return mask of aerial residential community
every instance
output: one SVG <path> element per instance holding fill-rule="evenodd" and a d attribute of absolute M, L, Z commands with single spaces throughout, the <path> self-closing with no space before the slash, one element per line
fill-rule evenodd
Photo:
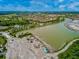
<path fill-rule="evenodd" d="M 0 0 L 0 59 L 79 59 L 79 0 Z"/>

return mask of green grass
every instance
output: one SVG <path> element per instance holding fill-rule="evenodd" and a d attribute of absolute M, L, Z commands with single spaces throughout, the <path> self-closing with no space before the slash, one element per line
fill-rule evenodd
<path fill-rule="evenodd" d="M 59 59 L 79 59 L 79 41 L 75 41 L 77 42 L 74 42 L 72 46 L 70 46 L 68 50 L 63 53 L 59 55 Z"/>
<path fill-rule="evenodd" d="M 25 33 L 23 33 L 18 36 L 20 38 L 22 38 L 26 36 L 33 35 L 31 33 L 27 32 Z"/>
<path fill-rule="evenodd" d="M 3 54 L 2 56 L 1 54 L 0 59 L 6 59 L 6 58 Z"/>
<path fill-rule="evenodd" d="M 0 45 L 5 45 L 6 43 L 7 42 L 5 37 L 1 36 L 0 37 Z"/>
<path fill-rule="evenodd" d="M 8 51 L 7 50 L 5 46 L 5 45 L 7 41 L 5 37 L 1 35 L 0 36 L 0 48 L 3 48 L 1 53 Z M 6 55 L 0 55 L 0 59 L 6 59 L 5 56 Z"/>

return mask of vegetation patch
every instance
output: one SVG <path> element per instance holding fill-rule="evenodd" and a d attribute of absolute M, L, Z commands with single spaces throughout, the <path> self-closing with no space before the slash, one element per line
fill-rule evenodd
<path fill-rule="evenodd" d="M 6 59 L 5 56 L 7 50 L 5 46 L 5 45 L 7 41 L 5 37 L 1 35 L 0 36 L 0 59 Z"/>
<path fill-rule="evenodd" d="M 6 59 L 6 58 L 3 54 L 2 56 L 1 54 L 0 59 Z"/>
<path fill-rule="evenodd" d="M 68 50 L 63 53 L 62 52 L 59 56 L 59 59 L 79 59 L 79 41 L 77 41 L 73 43 L 72 46 L 70 46 Z"/>
<path fill-rule="evenodd" d="M 17 37 L 22 38 L 26 36 L 33 35 L 31 33 L 27 32 L 26 33 L 22 33 Z"/>
<path fill-rule="evenodd" d="M 5 45 L 7 41 L 5 37 L 0 35 L 0 45 Z"/>
<path fill-rule="evenodd" d="M 47 25 L 60 22 L 65 20 L 64 19 L 65 16 L 59 15 L 55 15 L 51 14 L 53 15 L 47 14 L 29 14 L 31 15 L 27 14 L 29 15 L 23 16 L 15 15 L 17 16 L 13 15 L 6 15 L 8 16 L 4 15 L 1 15 L 0 18 L 0 26 L 7 26 L 8 28 L 1 30 L 0 31 L 8 31 L 11 35 L 16 37 L 16 33 L 23 30 L 26 30 L 37 27 L 41 27 Z M 41 20 L 43 21 L 38 21 Z M 28 16 L 28 17 L 27 18 L 27 16 Z M 55 16 L 55 17 L 54 18 L 54 16 Z"/>

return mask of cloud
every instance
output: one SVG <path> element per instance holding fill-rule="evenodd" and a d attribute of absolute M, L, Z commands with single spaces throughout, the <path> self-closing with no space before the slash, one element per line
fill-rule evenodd
<path fill-rule="evenodd" d="M 27 6 L 20 4 L 15 5 L 13 4 L 1 5 L 0 6 L 0 11 L 52 11 L 52 7 L 47 4 L 46 4 L 42 2 L 40 2 L 30 1 L 30 2 L 29 6 Z"/>
<path fill-rule="evenodd" d="M 35 11 L 51 11 L 53 7 L 41 1 L 37 1 L 33 0 L 34 1 L 30 1 L 30 7 L 29 5 L 28 10 Z"/>
<path fill-rule="evenodd" d="M 67 4 L 63 4 L 59 5 L 58 9 L 62 11 L 79 11 L 79 2 L 72 2 L 74 3 Z"/>
<path fill-rule="evenodd" d="M 67 9 L 72 9 L 74 11 L 75 10 L 79 10 L 78 6 L 79 8 L 79 2 L 74 2 L 72 3 L 67 6 L 69 8 Z"/>
<path fill-rule="evenodd" d="M 68 2 L 64 0 L 26 0 L 26 1 L 25 0 L 23 1 L 22 0 L 17 0 L 16 2 L 15 0 L 10 0 L 11 1 L 6 3 L 6 2 L 2 2 L 2 3 L 0 3 L 0 11 L 66 11 L 67 10 L 67 11 L 70 11 L 73 10 L 74 11 L 78 10 L 79 8 L 78 6 L 79 6 L 79 2 L 76 1 L 75 2 L 72 2 L 72 3 L 70 2 L 71 0 L 69 0 Z M 0 1 L 4 1 L 4 0 L 0 0 Z M 8 1 L 8 0 L 5 0 Z M 3 3 L 3 4 L 2 3 Z M 1 4 L 2 4 L 2 5 Z"/>
<path fill-rule="evenodd" d="M 59 2 L 63 2 L 65 0 L 58 0 Z"/>
<path fill-rule="evenodd" d="M 32 7 L 32 5 L 36 5 L 48 8 L 49 7 L 51 7 L 49 5 L 43 2 L 40 2 L 36 1 L 38 2 L 34 1 L 30 1 L 31 5 Z"/>
<path fill-rule="evenodd" d="M 59 9 L 61 10 L 65 10 L 66 6 L 67 5 L 59 5 Z"/>
<path fill-rule="evenodd" d="M 0 11 L 26 11 L 27 9 L 25 6 L 19 5 L 16 6 L 9 4 L 8 5 L 0 6 Z"/>

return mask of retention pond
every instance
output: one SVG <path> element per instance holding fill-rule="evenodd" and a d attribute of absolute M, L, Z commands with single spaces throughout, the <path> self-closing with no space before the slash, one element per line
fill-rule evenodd
<path fill-rule="evenodd" d="M 32 29 L 31 32 L 36 35 L 40 38 L 42 39 L 40 40 L 43 40 L 47 43 L 51 45 L 51 46 L 57 50 L 61 48 L 63 46 L 68 42 L 78 37 L 79 37 L 79 32 L 78 31 L 74 31 L 69 29 L 64 25 L 66 22 L 70 22 L 72 20 L 67 18 L 65 21 L 58 23 L 50 25 L 43 27 Z"/>

